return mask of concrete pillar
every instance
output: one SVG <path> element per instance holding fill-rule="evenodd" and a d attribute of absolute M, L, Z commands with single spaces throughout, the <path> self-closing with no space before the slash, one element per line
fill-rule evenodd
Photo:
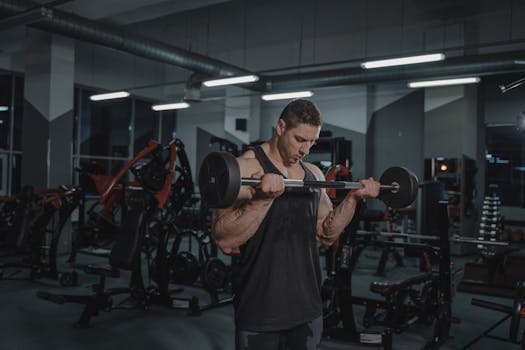
<path fill-rule="evenodd" d="M 30 184 L 37 188 L 55 187 L 64 184 L 71 184 L 72 178 L 72 165 L 71 154 L 73 138 L 74 57 L 74 41 L 61 36 L 29 29 L 27 40 L 25 70 L 24 104 L 22 147 L 23 152 L 22 161 L 22 185 Z"/>

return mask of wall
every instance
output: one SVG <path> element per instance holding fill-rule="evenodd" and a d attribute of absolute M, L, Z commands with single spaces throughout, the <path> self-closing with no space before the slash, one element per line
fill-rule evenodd
<path fill-rule="evenodd" d="M 419 89 L 380 109 L 374 113 L 368 129 L 367 137 L 368 141 L 367 154 L 367 169 L 369 175 L 379 179 L 384 170 L 392 166 L 403 166 L 408 168 L 421 179 L 423 178 L 423 163 L 424 117 L 423 113 L 424 95 Z"/>
<path fill-rule="evenodd" d="M 221 137 L 225 137 L 224 128 L 224 111 L 222 107 L 212 104 L 195 104 L 192 108 L 179 110 L 177 116 L 177 126 L 176 131 L 177 137 L 181 139 L 184 143 L 194 178 L 195 180 L 198 172 L 198 168 L 202 159 L 198 159 L 198 151 L 202 144 L 198 145 L 198 128 L 212 134 Z M 202 157 L 202 150 L 200 157 Z"/>

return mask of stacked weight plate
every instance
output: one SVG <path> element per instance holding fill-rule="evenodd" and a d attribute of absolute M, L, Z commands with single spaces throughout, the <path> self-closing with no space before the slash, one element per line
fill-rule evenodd
<path fill-rule="evenodd" d="M 480 224 L 478 239 L 481 241 L 496 241 L 498 232 L 501 231 L 502 227 L 501 202 L 498 196 L 486 196 L 484 199 L 481 213 Z M 484 254 L 488 253 L 486 250 L 489 246 L 480 245 L 477 247 L 482 250 Z"/>

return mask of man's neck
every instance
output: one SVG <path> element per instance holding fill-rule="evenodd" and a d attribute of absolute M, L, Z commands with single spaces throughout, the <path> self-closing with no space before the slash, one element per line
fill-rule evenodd
<path fill-rule="evenodd" d="M 289 164 L 284 161 L 279 150 L 277 143 L 277 138 L 273 137 L 266 143 L 266 147 L 265 148 L 263 143 L 264 152 L 265 151 L 267 155 L 270 159 L 277 167 L 290 168 L 297 164 Z"/>

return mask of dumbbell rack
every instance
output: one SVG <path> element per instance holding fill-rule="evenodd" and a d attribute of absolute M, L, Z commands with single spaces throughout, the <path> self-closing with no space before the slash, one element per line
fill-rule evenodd
<path fill-rule="evenodd" d="M 483 241 L 496 241 L 498 232 L 502 230 L 502 224 L 503 222 L 501 212 L 501 202 L 498 196 L 494 195 L 490 196 L 486 196 L 483 202 L 480 220 L 478 240 Z M 484 255 L 494 253 L 495 246 L 479 244 L 477 247 Z"/>

